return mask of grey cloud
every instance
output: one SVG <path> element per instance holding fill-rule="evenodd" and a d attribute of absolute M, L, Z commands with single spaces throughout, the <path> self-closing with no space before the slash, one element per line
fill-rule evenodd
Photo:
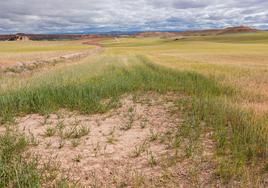
<path fill-rule="evenodd" d="M 176 2 L 178 1 L 173 2 L 173 6 L 176 8 L 182 9 L 195 8 L 203 8 L 209 6 L 209 3 L 204 1 L 192 1 L 182 0 L 184 1 L 180 1 Z"/>
<path fill-rule="evenodd" d="M 254 27 L 263 28 L 267 28 L 268 0 L 172 0 L 101 0 L 47 0 L 43 1 L 37 0 L 10 0 L 0 2 L 0 33 L 20 32 L 35 33 L 64 32 L 83 32 L 98 31 L 121 30 L 168 30 L 172 29 L 177 30 L 222 27 L 239 24 L 247 24 Z"/>

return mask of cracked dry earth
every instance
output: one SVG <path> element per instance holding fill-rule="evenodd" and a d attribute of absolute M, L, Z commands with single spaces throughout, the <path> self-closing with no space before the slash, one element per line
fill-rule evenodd
<path fill-rule="evenodd" d="M 199 144 L 196 147 L 198 152 L 187 157 L 185 151 L 188 144 L 188 140 L 181 140 L 180 147 L 175 149 L 174 144 L 174 134 L 179 130 L 183 121 L 182 117 L 174 102 L 181 97 L 170 94 L 164 96 L 153 93 L 137 97 L 129 96 L 122 97 L 119 107 L 103 114 L 85 115 L 64 110 L 46 117 L 34 114 L 17 119 L 19 130 L 23 131 L 33 142 L 29 152 L 40 157 L 41 161 L 52 161 L 58 164 L 62 175 L 75 182 L 79 182 L 78 186 L 85 187 L 191 187 L 195 186 L 204 187 L 211 185 L 211 180 L 213 177 L 213 149 L 214 145 L 210 134 L 201 135 Z"/>

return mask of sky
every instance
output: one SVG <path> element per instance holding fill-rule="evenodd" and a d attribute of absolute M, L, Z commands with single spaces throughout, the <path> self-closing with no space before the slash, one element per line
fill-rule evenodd
<path fill-rule="evenodd" d="M 121 31 L 175 31 L 203 29 L 218 28 L 242 25 L 246 25 L 260 29 L 268 29 L 268 0 L 0 0 L 0 34 L 15 33 L 85 33 L 98 32 Z"/>

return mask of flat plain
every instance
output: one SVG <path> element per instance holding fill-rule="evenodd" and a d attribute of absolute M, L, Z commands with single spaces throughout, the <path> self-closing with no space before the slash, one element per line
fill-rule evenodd
<path fill-rule="evenodd" d="M 268 187 L 268 32 L 257 32 L 244 34 L 231 34 L 216 36 L 198 36 L 179 38 L 110 37 L 99 40 L 97 45 L 89 40 L 52 41 L 32 41 L 0 42 L 0 187 Z"/>

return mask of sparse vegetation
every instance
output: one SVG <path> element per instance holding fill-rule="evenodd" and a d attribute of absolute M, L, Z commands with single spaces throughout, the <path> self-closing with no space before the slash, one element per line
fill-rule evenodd
<path fill-rule="evenodd" d="M 136 146 L 135 147 L 131 155 L 131 157 L 135 157 L 134 158 L 141 156 L 142 153 L 145 152 L 148 146 L 147 142 L 146 141 L 144 142 L 140 145 Z"/>
<path fill-rule="evenodd" d="M 80 144 L 80 140 L 78 139 L 74 139 L 70 142 L 72 143 L 72 147 L 74 147 L 74 148 L 78 146 Z"/>
<path fill-rule="evenodd" d="M 73 161 L 78 163 L 81 162 L 82 156 L 80 155 L 76 155 L 73 160 Z"/>
<path fill-rule="evenodd" d="M 142 121 L 141 123 L 140 121 L 140 128 L 142 129 L 146 128 L 147 121 L 146 123 L 146 121 Z"/>
<path fill-rule="evenodd" d="M 106 137 L 107 141 L 105 141 L 109 144 L 114 144 L 119 140 L 114 136 L 116 135 L 110 135 Z"/>
<path fill-rule="evenodd" d="M 149 140 L 152 142 L 155 141 L 159 138 L 159 134 L 152 129 L 150 131 L 150 136 Z"/>
<path fill-rule="evenodd" d="M 89 134 L 90 133 L 90 129 L 88 127 L 84 126 L 75 125 L 75 126 L 64 132 L 63 138 L 68 139 L 78 139 Z"/>
<path fill-rule="evenodd" d="M 157 165 L 157 161 L 154 155 L 151 151 L 147 151 L 147 156 L 148 164 L 152 167 Z"/>
<path fill-rule="evenodd" d="M 56 129 L 54 128 L 49 127 L 46 129 L 45 136 L 50 137 L 54 136 L 56 133 Z"/>

